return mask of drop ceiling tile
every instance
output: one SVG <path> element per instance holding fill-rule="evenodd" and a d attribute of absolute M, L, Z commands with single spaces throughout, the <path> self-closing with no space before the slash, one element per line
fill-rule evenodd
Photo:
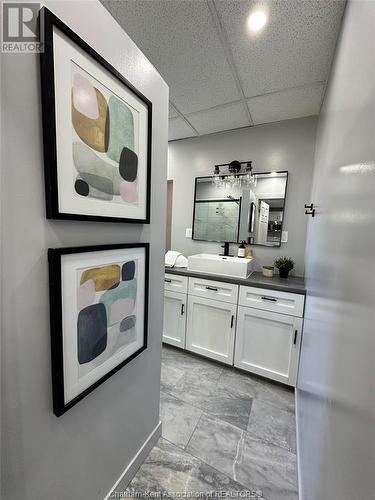
<path fill-rule="evenodd" d="M 178 115 L 174 109 L 172 108 L 174 107 L 169 106 L 169 118 L 177 118 L 178 116 Z"/>
<path fill-rule="evenodd" d="M 260 124 L 307 116 L 315 115 L 319 114 L 324 87 L 323 85 L 315 85 L 297 89 L 291 89 L 275 93 L 255 97 L 248 100 L 249 109 L 255 124 Z"/>
<path fill-rule="evenodd" d="M 235 103 L 235 104 L 223 106 L 216 108 L 195 113 L 188 116 L 188 119 L 192 125 L 196 128 L 199 134 L 205 134 L 238 128 L 250 125 L 243 105 L 242 103 Z"/>
<path fill-rule="evenodd" d="M 170 118 L 169 121 L 169 134 L 168 139 L 169 141 L 184 138 L 195 136 L 197 135 L 191 127 L 181 118 Z"/>
<path fill-rule="evenodd" d="M 327 80 L 345 5 L 345 0 L 274 0 L 269 3 L 269 20 L 264 30 L 256 34 L 250 34 L 246 25 L 247 18 L 252 9 L 261 2 L 248 0 L 238 1 L 214 0 L 223 22 L 246 97 L 250 97 L 264 93 Z"/>
<path fill-rule="evenodd" d="M 171 99 L 182 113 L 188 113 L 238 100 L 239 96 L 219 39 L 213 25 L 212 19 L 205 1 L 189 0 L 136 0 L 102 0 L 103 4 L 155 66 L 170 87 Z"/>

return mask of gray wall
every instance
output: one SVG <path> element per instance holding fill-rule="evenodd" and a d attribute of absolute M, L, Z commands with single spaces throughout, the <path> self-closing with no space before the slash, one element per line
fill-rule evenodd
<path fill-rule="evenodd" d="M 235 159 L 240 161 L 253 160 L 255 171 L 288 170 L 290 175 L 288 185 L 284 229 L 289 231 L 289 241 L 278 249 L 253 246 L 258 269 L 263 265 L 271 265 L 276 256 L 289 255 L 296 261 L 295 275 L 303 275 L 306 231 L 307 222 L 303 207 L 310 197 L 317 120 L 316 116 L 302 119 L 290 120 L 276 123 L 176 141 L 169 143 L 168 177 L 174 179 L 174 190 L 172 224 L 172 249 L 177 250 L 186 255 L 207 251 L 217 253 L 221 250 L 219 244 L 194 241 L 185 237 L 185 229 L 192 226 L 194 187 L 194 177 L 212 174 L 215 163 L 225 163 Z M 236 253 L 236 246 L 231 249 Z"/>
<path fill-rule="evenodd" d="M 151 225 L 50 221 L 45 220 L 39 64 L 37 55 L 3 55 L 2 79 L 3 103 L 1 115 L 3 129 L 2 174 L 2 267 L 1 276 L 3 301 L 2 318 L 3 341 L 1 350 L 2 382 L 2 499 L 7 500 L 65 500 L 102 499 L 157 425 L 159 420 L 159 392 L 162 314 L 163 260 L 165 240 L 168 87 L 138 49 L 98 1 L 54 1 L 45 4 L 100 53 L 153 102 L 152 199 Z M 52 413 L 47 260 L 47 248 L 138 241 L 151 241 L 149 332 L 149 348 L 60 418 L 56 418 Z"/>
<path fill-rule="evenodd" d="M 300 500 L 373 500 L 375 489 L 375 399 L 374 395 L 375 367 L 374 301 L 375 295 L 374 262 L 375 246 L 374 219 L 375 207 L 375 70 L 374 66 L 375 28 L 375 2 L 355 0 L 348 2 L 327 92 L 318 128 L 312 200 L 317 206 L 317 216 L 309 222 L 306 268 L 308 292 L 305 311 L 304 329 L 297 396 L 298 443 L 300 464 Z"/>

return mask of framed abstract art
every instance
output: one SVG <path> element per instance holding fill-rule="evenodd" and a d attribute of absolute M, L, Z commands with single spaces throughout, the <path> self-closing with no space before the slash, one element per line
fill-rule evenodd
<path fill-rule="evenodd" d="M 152 103 L 143 95 L 101 56 L 45 7 L 40 12 L 39 21 L 40 30 L 44 30 L 44 51 L 41 56 L 42 109 L 47 218 L 56 219 L 91 220 L 99 221 L 149 223 L 150 217 L 151 136 L 152 124 Z"/>
<path fill-rule="evenodd" d="M 147 347 L 148 307 L 149 243 L 139 243 L 137 244 L 120 244 L 101 246 L 49 249 L 51 344 L 52 356 L 53 408 L 56 416 L 60 416 L 140 353 Z"/>

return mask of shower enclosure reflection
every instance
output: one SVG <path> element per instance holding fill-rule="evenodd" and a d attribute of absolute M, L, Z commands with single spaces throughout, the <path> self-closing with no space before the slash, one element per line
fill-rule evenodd
<path fill-rule="evenodd" d="M 243 241 L 255 245 L 278 247 L 281 243 L 281 236 L 285 206 L 288 171 L 254 173 L 255 181 L 250 186 L 246 180 L 246 174 L 239 174 L 231 178 L 222 176 L 219 183 L 213 176 L 203 177 L 196 177 L 195 182 L 194 213 L 193 218 L 193 240 L 236 243 Z"/>

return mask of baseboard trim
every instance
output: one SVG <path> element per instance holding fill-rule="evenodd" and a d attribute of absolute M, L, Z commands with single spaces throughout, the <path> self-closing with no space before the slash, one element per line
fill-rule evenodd
<path fill-rule="evenodd" d="M 153 447 L 156 443 L 161 435 L 162 427 L 161 420 L 155 428 L 150 434 L 137 453 L 127 467 L 123 471 L 108 493 L 104 498 L 104 500 L 108 500 L 112 498 L 111 495 L 116 489 L 121 481 L 121 489 L 124 490 L 130 482 L 150 452 Z"/>
<path fill-rule="evenodd" d="M 299 392 L 297 388 L 295 390 L 295 407 L 296 429 L 296 444 L 297 466 L 298 488 L 298 496 L 299 500 L 303 500 L 302 477 L 301 473 L 300 452 L 300 444 L 299 423 L 299 419 L 298 396 Z"/>

